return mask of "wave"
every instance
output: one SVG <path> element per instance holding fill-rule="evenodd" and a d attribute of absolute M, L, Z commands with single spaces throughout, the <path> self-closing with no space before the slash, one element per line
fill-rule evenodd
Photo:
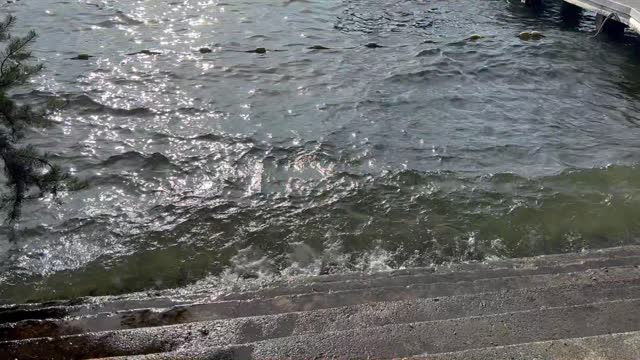
<path fill-rule="evenodd" d="M 84 94 L 80 95 L 76 94 L 61 94 L 61 97 L 67 101 L 65 108 L 67 110 L 78 110 L 78 115 L 90 115 L 94 114 L 118 116 L 141 117 L 153 116 L 155 112 L 148 108 L 143 107 L 127 109 L 108 106 L 100 103 L 89 96 Z"/>
<path fill-rule="evenodd" d="M 434 18 L 430 15 L 429 8 L 422 11 L 416 11 L 415 7 L 411 8 L 405 8 L 402 3 L 397 3 L 390 6 L 386 6 L 381 9 L 373 6 L 368 3 L 359 4 L 357 1 L 352 1 L 335 23 L 334 28 L 340 31 L 345 32 L 377 33 L 380 32 L 403 32 L 409 29 L 412 31 L 428 31 L 434 24 Z"/>
<path fill-rule="evenodd" d="M 144 169 L 148 168 L 152 169 L 172 166 L 171 161 L 165 156 L 159 153 L 153 153 L 149 155 L 144 155 L 134 151 L 130 151 L 122 154 L 112 156 L 101 163 L 101 166 L 114 166 L 120 168 L 137 168 Z"/>
<path fill-rule="evenodd" d="M 58 291 L 53 297 L 117 293 L 188 285 L 202 279 L 223 283 L 225 278 L 270 279 L 292 275 L 389 269 L 501 257 L 515 257 L 582 250 L 638 242 L 640 197 L 640 167 L 610 166 L 605 168 L 568 170 L 553 176 L 530 178 L 508 173 L 469 177 L 453 172 L 390 171 L 375 175 L 339 171 L 316 178 L 288 178 L 282 187 L 232 198 L 223 192 L 209 195 L 175 194 L 147 211 L 144 216 L 134 219 L 125 214 L 102 215 L 100 232 L 84 231 L 83 225 L 61 244 L 72 253 L 90 252 L 72 265 L 63 261 L 45 277 L 25 270 L 9 272 L 11 281 L 3 286 L 7 298 L 31 297 L 48 298 L 46 291 L 56 284 Z M 138 166 L 148 161 L 164 167 L 169 163 L 165 157 L 129 153 L 110 158 L 109 163 L 130 162 Z M 94 237 L 100 233 L 117 234 L 118 251 L 108 251 L 95 257 Z M 289 160 L 304 151 L 303 146 L 293 149 L 280 149 Z M 104 284 L 95 284 L 95 277 L 111 279 Z M 317 149 L 321 143 L 305 145 Z M 63 277 L 66 285 L 58 285 Z"/>

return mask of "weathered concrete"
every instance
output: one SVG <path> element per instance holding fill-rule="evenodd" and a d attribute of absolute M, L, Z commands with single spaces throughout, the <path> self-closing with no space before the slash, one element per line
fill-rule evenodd
<path fill-rule="evenodd" d="M 558 286 L 569 284 L 588 284 L 597 281 L 632 280 L 640 278 L 640 270 L 635 266 L 622 266 L 603 269 L 592 269 L 582 272 L 518 276 L 437 283 L 417 284 L 405 286 L 391 286 L 329 292 L 279 296 L 274 298 L 232 301 L 226 301 L 180 306 L 170 308 L 142 309 L 112 313 L 102 313 L 81 318 L 38 320 L 27 320 L 16 323 L 0 325 L 0 337 L 11 340 L 38 337 L 69 335 L 89 331 L 101 331 L 166 325 L 199 321 L 274 314 L 289 312 L 306 311 L 355 305 L 373 302 L 384 302 L 479 293 L 503 290 Z"/>
<path fill-rule="evenodd" d="M 284 288 L 289 294 L 317 292 L 320 284 L 330 283 L 331 291 L 337 290 L 341 283 L 349 283 L 348 289 L 354 289 L 356 280 L 374 281 L 378 279 L 390 282 L 399 277 L 413 275 L 463 273 L 478 273 L 485 271 L 510 269 L 517 270 L 521 269 L 558 268 L 556 273 L 575 271 L 574 265 L 587 264 L 586 268 L 606 267 L 608 265 L 597 262 L 615 261 L 626 258 L 633 262 L 633 258 L 640 257 L 640 246 L 630 246 L 609 248 L 586 252 L 539 256 L 527 258 L 496 260 L 488 262 L 476 262 L 457 264 L 448 264 L 425 268 L 406 269 L 368 274 L 359 272 L 308 277 L 295 277 L 261 290 L 223 295 L 215 300 L 230 300 L 246 298 L 264 297 L 268 293 Z M 186 294 L 181 290 L 173 292 L 169 291 L 157 296 L 144 293 L 109 297 L 81 298 L 70 301 L 61 301 L 36 304 L 27 304 L 0 306 L 0 324 L 29 319 L 51 319 L 84 316 L 126 310 L 150 308 L 164 308 L 201 302 L 211 301 L 210 293 L 201 290 L 201 294 Z M 567 269 L 563 272 L 560 268 Z"/>
<path fill-rule="evenodd" d="M 640 352 L 640 332 L 611 334 L 572 339 L 554 340 L 505 346 L 498 346 L 432 355 L 424 354 L 418 356 L 398 358 L 404 360 L 638 360 Z M 175 352 L 171 353 L 156 354 L 133 357 L 125 357 L 109 358 L 109 360 L 184 360 L 185 356 Z M 189 357 L 190 360 L 208 359 L 206 360 L 233 358 L 233 355 L 229 352 L 220 351 L 217 357 L 207 357 L 203 354 L 198 354 L 194 357 Z M 235 353 L 237 358 L 247 359 L 251 358 L 251 347 L 244 347 L 245 354 Z"/>
<path fill-rule="evenodd" d="M 202 321 L 188 324 L 105 332 L 99 335 L 99 342 L 111 344 L 130 344 L 124 348 L 111 348 L 111 354 L 126 355 L 147 352 L 151 349 L 195 348 L 205 340 L 209 346 L 224 346 L 228 344 L 240 344 L 274 338 L 313 333 L 324 333 L 376 326 L 448 319 L 536 309 L 546 306 L 578 305 L 590 303 L 594 299 L 605 301 L 640 298 L 640 279 L 632 281 L 621 281 L 583 285 L 570 285 L 545 289 L 526 289 L 440 298 L 420 299 L 413 301 L 385 302 L 319 310 L 311 312 L 300 312 L 212 321 Z M 48 338 L 39 338 L 6 344 L 12 353 L 24 354 L 35 348 L 54 354 L 72 352 L 89 356 L 91 349 L 96 337 L 95 333 L 64 337 L 64 341 L 52 341 Z M 131 339 L 137 339 L 132 345 Z"/>
<path fill-rule="evenodd" d="M 528 360 L 636 360 L 640 359 L 640 332 L 624 333 L 574 339 L 558 340 L 531 343 L 470 350 L 460 352 L 421 356 L 410 358 L 416 360 Z"/>
<path fill-rule="evenodd" d="M 638 309 L 640 300 L 633 300 L 568 307 L 552 308 L 487 316 L 387 326 L 330 333 L 319 335 L 311 334 L 218 348 L 203 345 L 194 349 L 184 349 L 142 358 L 147 359 L 312 359 L 345 359 L 350 358 L 369 359 L 385 359 L 414 356 L 418 354 L 434 354 L 495 347 L 517 344 L 595 336 L 606 334 L 630 332 L 638 327 L 640 316 Z M 535 357 L 522 357 L 526 359 L 538 359 Z M 547 359 L 556 359 L 553 354 Z M 505 358 L 499 354 L 496 358 Z"/>
<path fill-rule="evenodd" d="M 213 299 L 207 296 L 176 291 L 182 297 L 176 300 L 169 291 L 155 296 L 124 296 L 116 298 L 89 298 L 71 302 L 0 307 L 0 359 L 59 359 L 116 356 L 151 359 L 346 358 L 389 358 L 427 354 L 442 354 L 442 359 L 472 358 L 485 359 L 522 354 L 550 351 L 548 359 L 580 352 L 561 352 L 553 340 L 562 340 L 569 344 L 587 344 L 613 359 L 614 355 L 632 353 L 635 348 L 625 342 L 624 352 L 611 352 L 607 344 L 618 344 L 619 338 L 611 334 L 640 331 L 640 247 L 632 246 L 600 251 L 418 269 L 411 269 L 375 274 L 350 274 L 297 278 L 259 290 L 230 294 Z"/>
<path fill-rule="evenodd" d="M 609 333 L 626 332 L 637 330 L 640 323 L 640 300 L 624 300 L 607 303 L 545 309 L 488 316 L 464 318 L 430 322 L 396 325 L 323 334 L 319 336 L 314 334 L 282 338 L 251 344 L 253 357 L 259 359 L 292 358 L 296 359 L 311 358 L 318 356 L 329 358 L 390 358 L 426 353 L 437 353 L 538 341 L 601 335 Z"/>
<path fill-rule="evenodd" d="M 305 284 L 277 286 L 255 291 L 225 295 L 220 298 L 227 300 L 235 300 L 259 298 L 266 298 L 278 296 L 333 291 L 362 289 L 393 286 L 394 287 L 421 284 L 469 281 L 480 279 L 490 279 L 532 275 L 568 273 L 608 267 L 614 267 L 637 264 L 637 255 L 633 255 L 609 259 L 584 259 L 577 262 L 570 262 L 552 265 L 542 264 L 535 266 L 529 266 L 497 268 L 484 268 L 480 267 L 453 272 L 423 272 L 403 274 L 390 274 L 384 277 L 369 279 L 370 278 L 325 282 L 310 282 Z"/>

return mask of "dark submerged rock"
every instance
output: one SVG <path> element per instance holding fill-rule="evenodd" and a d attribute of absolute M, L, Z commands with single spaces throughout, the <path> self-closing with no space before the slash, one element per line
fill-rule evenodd
<path fill-rule="evenodd" d="M 129 56 L 138 55 L 160 55 L 161 53 L 161 52 L 150 50 L 145 49 L 137 52 L 125 54 Z"/>
<path fill-rule="evenodd" d="M 246 52 L 250 53 L 265 54 L 267 51 L 267 49 L 265 48 L 257 48 L 254 50 L 250 50 Z"/>
<path fill-rule="evenodd" d="M 524 31 L 520 33 L 519 32 L 518 36 L 521 40 L 525 41 L 532 40 L 539 40 L 545 37 L 541 32 L 537 31 Z"/>
<path fill-rule="evenodd" d="M 94 56 L 86 54 L 80 54 L 72 58 L 69 59 L 73 60 L 88 60 Z"/>
<path fill-rule="evenodd" d="M 545 37 L 541 32 L 537 31 L 532 31 L 530 34 L 532 40 L 539 40 Z"/>
<path fill-rule="evenodd" d="M 477 34 L 472 34 L 465 40 L 470 41 L 476 41 L 481 39 L 485 37 L 484 36 Z"/>

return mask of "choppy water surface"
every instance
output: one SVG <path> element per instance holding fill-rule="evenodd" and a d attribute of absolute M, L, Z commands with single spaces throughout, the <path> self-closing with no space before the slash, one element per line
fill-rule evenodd
<path fill-rule="evenodd" d="M 48 67 L 17 99 L 41 102 L 57 97 L 68 101 L 54 128 L 29 135 L 35 142 L 92 184 L 88 190 L 62 196 L 62 205 L 50 199 L 26 205 L 16 244 L 8 241 L 8 227 L 0 229 L 0 300 L 6 302 L 128 292 L 185 285 L 204 279 L 270 277 L 417 266 L 443 262 L 573 251 L 635 242 L 640 232 L 640 53 L 636 38 L 622 40 L 592 39 L 593 17 L 586 14 L 578 24 L 563 24 L 559 4 L 550 2 L 542 11 L 527 10 L 518 1 L 386 0 L 251 0 L 237 1 L 25 0 L 1 6 L 19 17 L 21 30 L 36 28 L 41 36 L 34 52 Z M 541 41 L 523 42 L 515 36 L 522 30 L 541 30 L 547 37 Z M 88 61 L 68 60 L 81 52 L 96 56 Z M 125 55 L 145 49 L 157 51 L 159 55 Z M 266 54 L 246 53 L 260 46 L 270 50 Z M 478 41 L 464 41 L 473 33 L 485 36 Z M 365 48 L 366 43 L 379 43 L 383 48 Z M 214 51 L 202 54 L 197 49 L 207 46 Z M 332 49 L 308 50 L 314 44 Z"/>

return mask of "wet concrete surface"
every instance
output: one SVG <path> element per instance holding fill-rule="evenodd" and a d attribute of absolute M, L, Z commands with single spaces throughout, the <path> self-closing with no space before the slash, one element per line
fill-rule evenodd
<path fill-rule="evenodd" d="M 607 345 L 622 340 L 598 337 L 640 330 L 640 258 L 636 247 L 599 252 L 512 260 L 494 264 L 468 264 L 448 269 L 409 269 L 396 272 L 367 275 L 324 276 L 294 280 L 289 290 L 283 284 L 245 293 L 229 294 L 213 301 L 187 302 L 164 295 L 158 298 L 81 299 L 68 303 L 18 305 L 1 308 L 0 315 L 4 321 L 0 329 L 0 358 L 39 359 L 72 359 L 149 354 L 146 358 L 232 359 L 299 358 L 391 358 L 444 354 L 437 359 L 458 359 L 472 349 L 486 349 L 472 353 L 478 359 L 501 358 L 502 354 L 516 354 L 525 344 L 539 353 L 568 354 L 572 352 L 556 352 L 555 339 L 582 346 L 578 338 L 597 337 L 584 344 L 594 347 L 604 347 L 603 354 L 627 354 L 608 352 Z M 627 342 L 622 351 L 633 352 L 638 342 Z M 318 287 L 318 291 L 309 291 L 309 287 Z"/>

